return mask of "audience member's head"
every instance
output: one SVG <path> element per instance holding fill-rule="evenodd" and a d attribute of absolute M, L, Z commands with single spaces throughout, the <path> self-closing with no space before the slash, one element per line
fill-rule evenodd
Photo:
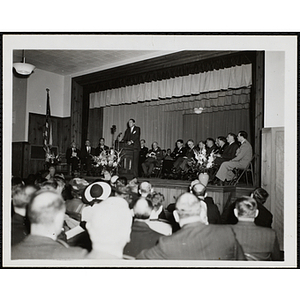
<path fill-rule="evenodd" d="M 132 202 L 131 189 L 130 187 L 123 184 L 122 182 L 118 181 L 115 186 L 113 190 L 114 190 L 115 197 L 116 196 L 122 198 L 127 201 L 128 205 L 131 205 Z"/>
<path fill-rule="evenodd" d="M 122 258 L 123 253 L 123 249 L 130 240 L 131 227 L 132 223 L 132 216 L 127 202 L 123 199 L 119 197 L 111 197 L 100 203 L 95 205 L 94 206 L 92 212 L 87 220 L 86 227 L 89 233 L 90 238 L 92 242 L 92 250 L 95 254 L 95 258 L 100 252 L 100 255 L 96 258 Z"/>
<path fill-rule="evenodd" d="M 27 215 L 26 214 L 26 208 L 28 204 L 30 201 L 31 197 L 37 190 L 38 189 L 34 186 L 32 185 L 28 185 L 26 186 L 17 186 L 13 191 L 12 196 L 12 200 L 15 212 L 23 216 Z"/>
<path fill-rule="evenodd" d="M 149 220 L 153 207 L 152 203 L 149 199 L 145 198 L 139 198 L 135 203 L 133 207 L 133 213 L 135 218 L 141 220 Z"/>
<path fill-rule="evenodd" d="M 31 234 L 49 237 L 55 240 L 60 233 L 63 225 L 65 210 L 65 206 L 64 202 L 62 198 L 58 193 L 51 191 L 40 190 L 33 195 L 31 200 L 28 205 L 28 217 L 31 224 Z"/>
<path fill-rule="evenodd" d="M 186 224 L 190 223 L 199 222 L 206 224 L 207 224 L 207 215 L 205 210 L 205 206 L 203 204 L 205 202 L 199 200 L 196 196 L 191 193 L 185 193 L 181 195 L 177 198 L 177 199 L 175 207 L 175 211 L 173 212 L 175 220 L 179 223 L 180 227 L 181 227 Z"/>
<path fill-rule="evenodd" d="M 107 199 L 111 194 L 112 189 L 110 185 L 106 182 L 100 181 L 95 181 L 87 186 L 84 191 L 83 194 L 82 198 L 82 202 L 91 206 L 102 201 Z"/>
<path fill-rule="evenodd" d="M 197 197 L 202 198 L 206 196 L 206 186 L 201 183 L 197 180 L 199 182 L 195 182 L 195 184 L 191 185 L 190 188 L 191 192 Z"/>
<path fill-rule="evenodd" d="M 51 190 L 57 192 L 58 185 L 57 181 L 50 179 L 52 180 L 43 181 L 45 182 L 41 183 L 40 188 L 43 190 Z"/>
<path fill-rule="evenodd" d="M 251 197 L 253 197 L 257 202 L 261 202 L 259 203 L 264 204 L 269 196 L 269 194 L 265 189 L 261 188 L 257 188 L 252 192 Z"/>
<path fill-rule="evenodd" d="M 250 220 L 254 221 L 258 214 L 258 212 L 256 200 L 248 196 L 242 196 L 236 200 L 235 205 L 234 213 L 236 217 L 237 217 L 239 221 L 242 220 Z"/>
<path fill-rule="evenodd" d="M 153 192 L 153 189 L 151 183 L 147 181 L 144 181 L 140 183 L 138 189 L 139 194 L 143 197 L 145 197 L 149 194 Z"/>
<path fill-rule="evenodd" d="M 151 201 L 152 203 L 153 209 L 150 218 L 151 220 L 160 218 L 159 217 L 159 216 L 163 209 L 163 203 L 165 200 L 164 195 L 158 192 L 156 192 L 154 191 L 146 196 L 146 199 Z"/>
<path fill-rule="evenodd" d="M 11 184 L 12 188 L 15 186 L 21 186 L 25 185 L 25 184 L 21 177 L 13 176 L 11 180 Z"/>

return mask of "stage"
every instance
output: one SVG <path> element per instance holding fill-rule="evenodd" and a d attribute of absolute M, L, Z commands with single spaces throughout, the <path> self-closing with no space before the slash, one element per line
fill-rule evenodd
<path fill-rule="evenodd" d="M 139 177 L 137 179 L 139 183 L 143 181 L 149 181 L 152 185 L 155 191 L 159 192 L 163 194 L 165 198 L 164 207 L 167 207 L 171 203 L 175 202 L 177 197 L 181 194 L 188 191 L 190 181 L 184 180 L 167 179 L 153 178 L 147 178 Z M 218 207 L 221 214 L 225 205 L 228 200 L 233 200 L 240 196 L 245 195 L 250 195 L 254 188 L 245 186 L 217 186 L 208 184 L 207 189 L 207 195 L 213 198 L 214 202 Z M 92 182 L 100 178 L 99 177 L 85 176 L 80 176 L 89 182 Z M 67 181 L 71 179 L 71 176 L 66 176 Z"/>

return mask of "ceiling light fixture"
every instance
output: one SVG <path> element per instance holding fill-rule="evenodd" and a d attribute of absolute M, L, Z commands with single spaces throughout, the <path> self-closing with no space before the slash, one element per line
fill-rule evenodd
<path fill-rule="evenodd" d="M 17 63 L 13 63 L 13 66 L 17 73 L 23 75 L 30 75 L 35 68 L 35 66 L 31 64 L 26 63 L 25 60 L 25 50 L 23 50 L 22 57 L 23 62 Z"/>
<path fill-rule="evenodd" d="M 201 108 L 194 108 L 194 112 L 197 114 L 201 114 L 203 112 L 204 108 L 200 107 Z"/>

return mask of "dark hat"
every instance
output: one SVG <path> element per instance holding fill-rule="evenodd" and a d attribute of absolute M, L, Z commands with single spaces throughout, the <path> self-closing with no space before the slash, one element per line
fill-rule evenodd
<path fill-rule="evenodd" d="M 83 193 L 82 202 L 84 202 L 86 204 L 91 204 L 95 201 L 98 201 L 105 200 L 110 196 L 111 192 L 111 186 L 107 183 L 102 181 L 92 182 L 89 186 L 88 185 L 85 189 Z"/>

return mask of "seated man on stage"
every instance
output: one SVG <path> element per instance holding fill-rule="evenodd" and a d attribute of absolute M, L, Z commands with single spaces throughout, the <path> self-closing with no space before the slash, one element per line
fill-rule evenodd
<path fill-rule="evenodd" d="M 241 145 L 238 149 L 234 158 L 228 161 L 223 162 L 220 167 L 216 175 L 216 176 L 219 180 L 218 185 L 224 185 L 225 181 L 231 181 L 234 177 L 232 170 L 236 168 L 239 169 L 245 169 L 251 160 L 252 158 L 252 148 L 251 144 L 247 141 L 247 133 L 244 131 L 240 131 L 238 134 L 237 138 Z"/>
<path fill-rule="evenodd" d="M 234 158 L 236 154 L 236 152 L 239 147 L 239 146 L 236 142 L 236 135 L 233 133 L 228 133 L 227 137 L 225 141 L 223 139 L 219 139 L 219 142 L 221 146 L 221 150 L 223 148 L 225 149 L 223 151 L 219 151 L 215 156 L 214 164 L 219 167 L 224 161 L 228 161 Z M 227 146 L 224 145 L 226 145 L 225 143 L 227 139 Z"/>
<path fill-rule="evenodd" d="M 138 166 L 139 174 L 140 178 L 142 175 L 142 163 L 146 160 L 146 156 L 148 152 L 148 147 L 145 146 L 146 142 L 144 139 L 142 139 L 140 140 L 141 148 L 139 152 L 139 162 Z"/>
<path fill-rule="evenodd" d="M 92 161 L 92 156 L 95 155 L 95 150 L 91 145 L 90 141 L 88 140 L 86 140 L 85 145 L 82 150 L 82 156 L 81 154 L 82 159 L 82 163 L 84 167 L 84 168 L 87 173 L 86 175 L 89 176 L 91 175 Z"/>
<path fill-rule="evenodd" d="M 101 152 L 102 153 L 104 151 L 110 150 L 108 149 L 110 148 L 106 145 L 105 144 L 105 140 L 102 136 L 99 140 L 99 144 L 97 148 L 96 146 L 95 152 L 95 156 L 99 156 Z"/>
<path fill-rule="evenodd" d="M 183 158 L 183 160 L 179 167 L 183 172 L 187 172 L 189 169 L 193 161 L 197 161 L 196 160 L 194 149 L 195 148 L 194 141 L 191 139 L 190 138 L 187 142 L 188 149 L 187 147 L 186 155 Z"/>
<path fill-rule="evenodd" d="M 133 175 L 134 177 L 138 177 L 138 171 L 139 153 L 141 145 L 140 144 L 140 127 L 139 127 L 135 125 L 135 120 L 131 118 L 128 122 L 128 127 L 124 133 L 123 142 L 126 142 L 128 146 L 132 147 L 133 151 L 133 158 L 132 163 Z"/>
<path fill-rule="evenodd" d="M 186 154 L 187 150 L 184 146 L 184 143 L 182 139 L 178 139 L 176 143 L 176 146 L 174 150 L 171 154 L 171 157 L 174 159 L 173 170 L 176 172 L 180 171 L 179 165 L 180 166 L 181 162 L 182 163 Z"/>
<path fill-rule="evenodd" d="M 157 142 L 153 142 L 152 147 L 149 151 L 146 156 L 146 159 L 144 163 L 142 163 L 142 168 L 144 173 L 146 177 L 150 177 L 153 170 L 155 166 L 160 163 L 163 157 L 162 155 L 162 151 L 160 147 L 158 147 L 158 143 Z"/>
<path fill-rule="evenodd" d="M 80 150 L 76 147 L 76 143 L 72 141 L 71 146 L 71 147 L 67 149 L 66 153 L 66 157 L 67 163 L 70 167 L 70 175 L 73 174 L 79 170 L 79 164 L 81 156 L 81 154 Z"/>

